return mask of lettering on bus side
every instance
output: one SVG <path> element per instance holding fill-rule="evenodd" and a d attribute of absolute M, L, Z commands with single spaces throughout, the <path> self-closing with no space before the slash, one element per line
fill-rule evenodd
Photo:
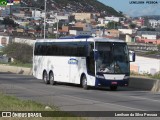
<path fill-rule="evenodd" d="M 78 65 L 78 60 L 73 58 L 70 58 L 68 62 L 68 64 L 73 64 Z"/>

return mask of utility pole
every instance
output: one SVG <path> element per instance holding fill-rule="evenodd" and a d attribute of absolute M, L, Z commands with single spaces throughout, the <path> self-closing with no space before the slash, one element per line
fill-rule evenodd
<path fill-rule="evenodd" d="M 55 17 L 57 21 L 57 29 L 56 38 L 57 40 L 59 31 L 58 29 L 59 27 L 58 28 L 59 21 L 57 17 Z"/>
<path fill-rule="evenodd" d="M 45 38 L 45 34 L 46 22 L 46 4 L 47 0 L 45 0 L 45 8 L 43 9 L 45 9 L 44 22 L 44 40 Z"/>

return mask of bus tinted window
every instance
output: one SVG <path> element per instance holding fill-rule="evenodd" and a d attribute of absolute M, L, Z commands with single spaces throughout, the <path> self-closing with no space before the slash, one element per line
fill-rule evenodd
<path fill-rule="evenodd" d="M 35 45 L 35 49 L 34 54 L 37 55 L 53 56 L 78 56 L 76 57 L 85 56 L 86 54 L 86 48 L 85 43 L 59 43 L 61 42 L 57 43 L 59 42 L 55 43 L 51 42 L 46 43 L 42 42 L 44 43 L 39 42 L 38 44 L 38 41 Z"/>

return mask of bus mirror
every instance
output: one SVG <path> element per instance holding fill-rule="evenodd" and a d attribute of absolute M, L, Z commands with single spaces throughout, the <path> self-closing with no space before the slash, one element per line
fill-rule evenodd
<path fill-rule="evenodd" d="M 129 61 L 131 62 L 135 62 L 135 58 L 136 56 L 134 51 L 129 51 Z"/>

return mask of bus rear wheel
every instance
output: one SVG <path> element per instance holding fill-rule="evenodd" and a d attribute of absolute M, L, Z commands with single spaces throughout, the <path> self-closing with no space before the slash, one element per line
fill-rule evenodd
<path fill-rule="evenodd" d="M 49 75 L 49 80 L 51 85 L 55 85 L 56 83 L 54 80 L 54 76 L 52 71 Z"/>
<path fill-rule="evenodd" d="M 88 89 L 87 80 L 86 76 L 83 76 L 82 81 L 82 85 L 83 89 L 87 90 Z"/>
<path fill-rule="evenodd" d="M 49 84 L 48 76 L 46 71 L 44 71 L 43 76 L 43 80 L 45 84 Z"/>

